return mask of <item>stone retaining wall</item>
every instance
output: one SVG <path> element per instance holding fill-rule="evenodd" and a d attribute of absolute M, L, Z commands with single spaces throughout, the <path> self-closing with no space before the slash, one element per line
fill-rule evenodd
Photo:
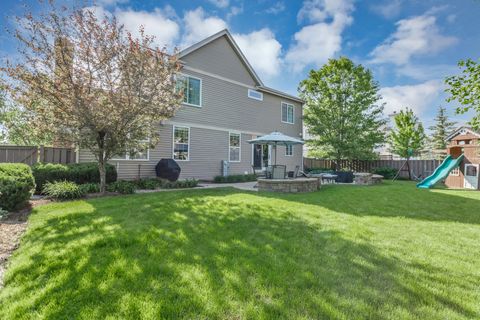
<path fill-rule="evenodd" d="M 295 179 L 258 179 L 258 190 L 261 191 L 273 192 L 296 193 L 312 192 L 320 189 L 320 179 L 316 178 L 299 178 Z"/>

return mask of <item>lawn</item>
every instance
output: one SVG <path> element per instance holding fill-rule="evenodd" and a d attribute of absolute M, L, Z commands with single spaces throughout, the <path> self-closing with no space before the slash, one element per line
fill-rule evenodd
<path fill-rule="evenodd" d="M 441 190 L 418 190 L 409 182 L 388 183 L 373 187 L 328 186 L 316 193 L 287 195 L 244 192 L 233 189 L 215 189 L 165 192 L 52 204 L 36 208 L 30 218 L 28 230 L 12 259 L 5 280 L 5 288 L 0 291 L 0 319 L 271 319 L 471 319 L 480 317 L 480 192 Z"/>

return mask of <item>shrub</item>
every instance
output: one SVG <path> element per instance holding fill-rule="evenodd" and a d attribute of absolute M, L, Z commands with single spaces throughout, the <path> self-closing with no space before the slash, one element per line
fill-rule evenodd
<path fill-rule="evenodd" d="M 174 182 L 166 181 L 163 183 L 161 187 L 167 189 L 187 188 L 193 188 L 198 186 L 198 180 L 194 179 L 187 179 L 183 180 L 178 180 Z"/>
<path fill-rule="evenodd" d="M 335 171 L 330 168 L 324 167 L 316 167 L 312 168 L 306 168 L 305 171 L 307 173 L 317 174 L 322 173 L 332 173 Z"/>
<path fill-rule="evenodd" d="M 26 205 L 32 194 L 35 188 L 35 182 L 30 167 L 24 164 L 8 163 L 0 164 L 0 202 L 4 210 L 12 211 L 20 208 Z"/>
<path fill-rule="evenodd" d="M 214 182 L 217 183 L 232 183 L 241 182 L 256 181 L 257 179 L 256 175 L 254 174 L 244 174 L 242 175 L 236 175 L 222 176 L 218 176 L 214 177 Z"/>
<path fill-rule="evenodd" d="M 9 213 L 8 211 L 1 208 L 0 209 L 0 220 L 7 216 Z"/>
<path fill-rule="evenodd" d="M 147 189 L 152 190 L 156 189 L 162 185 L 162 182 L 159 180 L 155 178 L 148 178 L 146 179 L 142 179 L 134 181 L 138 189 Z"/>
<path fill-rule="evenodd" d="M 79 185 L 80 190 L 85 194 L 92 193 L 96 193 L 100 192 L 100 185 L 96 183 L 85 183 L 87 184 L 83 184 Z"/>
<path fill-rule="evenodd" d="M 69 181 L 57 181 L 55 182 L 47 182 L 44 186 L 43 190 L 42 190 L 44 194 L 51 198 L 59 200 L 68 200 L 82 198 L 85 194 L 80 187 L 80 186 L 73 182 Z"/>
<path fill-rule="evenodd" d="M 399 170 L 389 167 L 378 167 L 380 168 L 375 168 L 373 171 L 374 174 L 378 174 L 383 176 L 386 179 L 393 179 L 397 173 L 398 171 Z"/>
<path fill-rule="evenodd" d="M 109 192 L 116 192 L 122 194 L 132 194 L 136 192 L 137 187 L 135 183 L 130 181 L 119 180 L 110 184 L 106 187 Z"/>
<path fill-rule="evenodd" d="M 37 187 L 36 191 L 39 193 L 43 190 L 43 186 L 48 182 L 61 181 L 70 181 L 78 184 L 93 183 L 100 183 L 100 177 L 98 167 L 96 163 L 88 163 L 70 164 L 66 165 L 62 164 L 40 163 L 36 163 L 32 168 L 33 173 Z M 109 183 L 116 181 L 117 177 L 116 169 L 113 165 L 107 164 L 106 167 L 106 181 Z"/>

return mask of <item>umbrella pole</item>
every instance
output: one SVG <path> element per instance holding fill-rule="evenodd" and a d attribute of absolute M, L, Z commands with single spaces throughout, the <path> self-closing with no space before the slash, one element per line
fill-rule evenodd
<path fill-rule="evenodd" d="M 277 163 L 277 143 L 275 143 L 275 167 Z"/>

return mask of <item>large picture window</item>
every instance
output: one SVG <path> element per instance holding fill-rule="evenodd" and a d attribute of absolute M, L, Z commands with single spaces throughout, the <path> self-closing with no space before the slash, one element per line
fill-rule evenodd
<path fill-rule="evenodd" d="M 186 127 L 180 127 L 174 126 L 173 151 L 173 159 L 181 161 L 188 161 L 189 159 L 190 132 L 190 128 Z"/>
<path fill-rule="evenodd" d="M 292 104 L 284 103 L 282 101 L 282 111 L 281 109 L 282 115 L 282 122 L 287 123 L 293 124 L 294 122 L 294 107 Z"/>
<path fill-rule="evenodd" d="M 240 154 L 241 146 L 240 148 L 241 139 L 240 134 L 236 133 L 230 133 L 229 142 L 229 161 L 232 162 L 240 162 Z"/>
<path fill-rule="evenodd" d="M 201 79 L 185 75 L 177 75 L 177 90 L 183 90 L 183 101 L 185 104 L 201 107 Z"/>

